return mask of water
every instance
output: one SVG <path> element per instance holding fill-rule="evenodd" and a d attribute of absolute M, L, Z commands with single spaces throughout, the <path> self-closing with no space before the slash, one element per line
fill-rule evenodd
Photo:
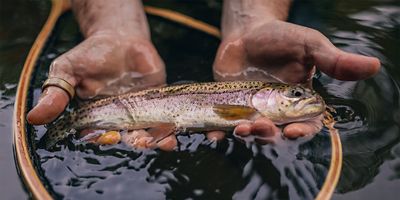
<path fill-rule="evenodd" d="M 265 198 L 280 199 L 292 198 L 311 199 L 318 193 L 329 165 L 330 151 L 328 134 L 324 131 L 312 139 L 305 138 L 294 141 L 285 140 L 283 145 L 259 145 L 241 142 L 231 137 L 219 143 L 208 142 L 202 134 L 179 136 L 179 148 L 173 152 L 147 150 L 141 151 L 133 150 L 123 145 L 104 147 L 80 144 L 72 137 L 60 144 L 55 151 L 35 150 L 36 166 L 51 194 L 57 197 L 76 198 L 101 198 L 158 199 L 162 198 L 177 199 L 229 199 L 233 196 L 237 199 Z M 296 1 L 291 14 L 291 21 L 320 30 L 338 46 L 348 51 L 379 57 L 383 65 L 382 71 L 375 78 L 357 82 L 344 82 L 335 80 L 320 74 L 314 84 L 330 105 L 338 110 L 336 117 L 343 144 L 344 160 L 343 172 L 334 199 L 394 199 L 399 195 L 400 159 L 399 124 L 400 120 L 398 83 L 400 79 L 400 2 L 395 0 L 378 1 L 374 0 L 360 1 L 354 0 L 326 1 Z M 12 3 L 2 0 L 0 30 L 0 120 L 0 132 L 4 133 L 0 149 L 0 179 L 9 181 L 0 190 L 6 199 L 20 199 L 27 196 L 18 180 L 12 155 L 11 120 L 16 85 L 23 61 L 31 44 L 48 12 L 49 4 L 38 1 Z M 166 64 L 169 84 L 179 81 L 212 81 L 211 67 L 219 40 L 155 17 L 150 17 L 153 41 Z M 58 55 L 66 51 L 82 40 L 72 15 L 64 16 L 39 62 L 39 67 L 33 82 L 32 95 L 35 103 L 40 92 L 39 88 L 45 78 L 48 64 Z M 207 1 L 155 1 L 145 1 L 150 4 L 175 9 L 215 25 L 219 24 L 221 2 Z M 32 141 L 39 139 L 45 131 L 45 127 L 34 127 Z"/>
<path fill-rule="evenodd" d="M 1 135 L 0 144 L 0 180 L 2 180 L 0 189 L 1 199 L 23 199 L 28 197 L 21 183 L 17 172 L 13 154 L 12 139 L 12 124 L 13 106 L 15 99 L 16 88 L 21 70 L 25 59 L 32 44 L 41 27 L 37 25 L 43 24 L 47 16 L 50 4 L 40 1 L 14 1 L 2 0 L 0 3 L 0 131 Z"/>

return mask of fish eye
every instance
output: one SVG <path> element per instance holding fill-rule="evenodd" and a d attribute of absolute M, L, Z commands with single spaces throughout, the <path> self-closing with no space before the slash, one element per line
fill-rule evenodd
<path fill-rule="evenodd" d="M 302 96 L 302 93 L 298 91 L 297 91 L 293 94 L 297 97 L 298 97 Z"/>
<path fill-rule="evenodd" d="M 292 96 L 296 97 L 300 97 L 303 96 L 303 91 L 302 91 L 299 89 L 295 89 L 291 90 L 291 92 Z"/>

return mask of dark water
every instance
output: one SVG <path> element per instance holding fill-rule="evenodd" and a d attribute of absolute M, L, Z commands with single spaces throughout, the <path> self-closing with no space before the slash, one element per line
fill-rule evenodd
<path fill-rule="evenodd" d="M 202 134 L 179 136 L 179 147 L 174 153 L 149 150 L 142 151 L 132 150 L 122 144 L 110 147 L 102 147 L 80 144 L 72 137 L 60 144 L 54 152 L 41 149 L 34 150 L 37 169 L 52 195 L 72 199 L 80 198 L 149 199 L 243 199 L 310 199 L 316 196 L 323 182 L 329 165 L 330 151 L 329 137 L 324 129 L 320 134 L 310 140 L 284 141 L 282 145 L 259 145 L 241 142 L 232 137 L 217 143 L 209 143 Z M 379 57 L 384 68 L 375 78 L 358 82 L 345 82 L 334 80 L 322 74 L 315 79 L 315 87 L 338 112 L 336 117 L 343 144 L 344 156 L 343 174 L 333 199 L 395 199 L 399 195 L 400 175 L 399 90 L 397 86 L 400 79 L 400 1 L 357 0 L 325 1 L 296 1 L 291 14 L 291 22 L 318 29 L 330 38 L 334 44 L 347 51 Z M 0 132 L 4 134 L 0 142 L 0 180 L 7 180 L 7 184 L 1 184 L 0 191 L 6 199 L 20 199 L 27 196 L 18 180 L 12 153 L 11 120 L 15 90 L 21 68 L 27 53 L 49 9 L 49 2 L 35 1 L 14 1 L 0 0 L 0 48 Z M 156 17 L 149 17 L 154 43 L 166 63 L 169 83 L 180 81 L 212 81 L 211 67 L 219 40 Z M 48 65 L 56 56 L 68 50 L 82 40 L 72 14 L 66 14 L 61 20 L 39 61 L 31 94 L 35 102 L 40 92 L 39 88 L 45 78 Z M 221 3 L 213 1 L 154 1 L 145 3 L 177 10 L 215 25 L 219 24 Z M 32 132 L 32 144 L 46 132 L 44 127 L 28 127 Z"/>
<path fill-rule="evenodd" d="M 50 5 L 48 2 L 36 1 L 25 1 L 21 0 L 17 1 L 5 0 L 1 0 L 0 3 L 0 133 L 1 137 L 0 142 L 0 191 L 1 195 L 0 199 L 23 199 L 28 197 L 27 193 L 25 192 L 18 176 L 13 154 L 12 139 L 12 122 L 13 106 L 15 98 L 16 88 L 21 70 L 25 59 L 32 44 L 47 16 Z"/>

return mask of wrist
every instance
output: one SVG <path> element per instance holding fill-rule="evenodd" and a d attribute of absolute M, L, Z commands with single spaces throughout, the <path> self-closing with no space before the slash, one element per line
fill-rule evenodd
<path fill-rule="evenodd" d="M 146 40 L 150 41 L 150 35 L 146 32 L 145 32 L 138 30 L 133 30 L 121 28 L 114 28 L 114 29 L 106 27 L 103 27 L 99 28 L 89 28 L 85 35 L 86 38 L 91 37 L 101 37 L 103 36 L 117 38 L 133 39 L 140 40 Z"/>
<path fill-rule="evenodd" d="M 232 26 L 235 28 L 225 28 L 224 26 L 222 33 L 222 39 L 223 41 L 230 40 L 235 40 L 252 31 L 263 25 L 274 22 L 275 21 L 280 21 L 279 19 L 273 17 L 269 18 L 260 19 L 249 21 L 242 25 L 234 25 L 230 24 L 229 26 L 233 25 Z"/>
<path fill-rule="evenodd" d="M 139 44 L 140 43 L 152 44 L 151 38 L 147 36 L 147 35 L 116 30 L 102 29 L 94 32 L 87 36 L 86 39 L 94 39 L 97 41 L 103 41 L 107 43 L 111 43 L 123 45 Z"/>
<path fill-rule="evenodd" d="M 224 3 L 222 21 L 222 38 L 224 39 L 228 37 L 236 37 L 241 35 L 256 27 L 269 22 L 278 20 L 282 21 L 286 21 L 288 16 L 289 9 L 291 0 L 225 0 Z"/>
<path fill-rule="evenodd" d="M 150 34 L 147 21 L 141 1 L 131 1 L 117 0 L 113 1 L 103 0 L 71 0 L 72 8 L 80 26 L 81 31 L 86 38 L 97 34 L 107 32 L 105 33 L 113 32 L 120 36 L 128 36 L 132 35 L 140 37 L 150 38 Z"/>

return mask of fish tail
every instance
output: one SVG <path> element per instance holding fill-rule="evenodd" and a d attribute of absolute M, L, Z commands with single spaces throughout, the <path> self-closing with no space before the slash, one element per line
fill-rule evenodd
<path fill-rule="evenodd" d="M 51 123 L 47 125 L 47 130 L 43 137 L 40 140 L 38 146 L 42 148 L 49 149 L 53 147 L 56 143 L 62 140 L 72 133 L 73 128 L 72 127 L 73 117 L 74 119 L 73 114 L 67 114 L 61 116 Z"/>

